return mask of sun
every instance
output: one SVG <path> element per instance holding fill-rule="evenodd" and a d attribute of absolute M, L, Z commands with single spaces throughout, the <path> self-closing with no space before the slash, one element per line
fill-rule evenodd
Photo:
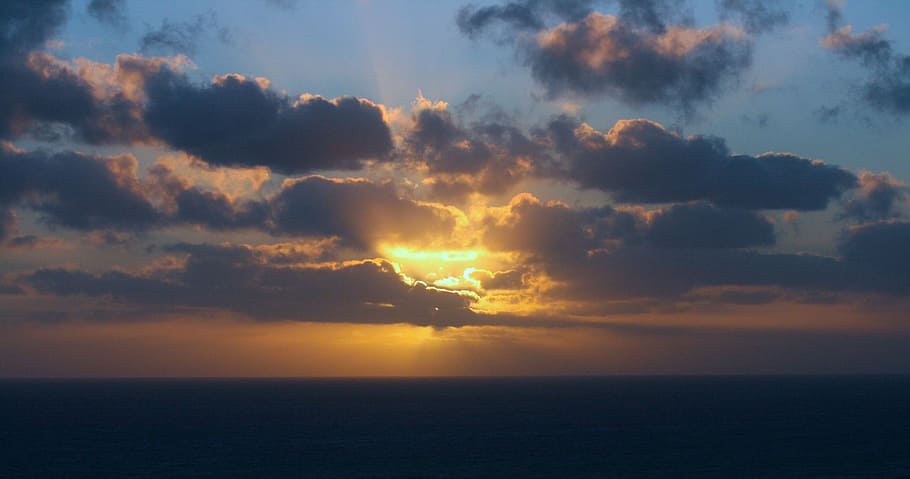
<path fill-rule="evenodd" d="M 476 288 L 476 283 L 463 280 L 469 276 L 465 273 L 479 268 L 488 258 L 486 253 L 479 249 L 447 250 L 425 250 L 396 245 L 390 245 L 379 248 L 383 256 L 394 264 L 410 277 L 421 280 L 434 285 L 453 289 Z"/>

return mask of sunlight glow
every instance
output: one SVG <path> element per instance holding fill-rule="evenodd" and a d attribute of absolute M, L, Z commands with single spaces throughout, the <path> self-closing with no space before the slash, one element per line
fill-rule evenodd
<path fill-rule="evenodd" d="M 471 250 L 424 251 L 413 250 L 405 247 L 393 247 L 389 248 L 384 248 L 383 252 L 390 257 L 395 259 L 424 262 L 466 262 L 476 260 L 480 255 L 479 251 Z"/>

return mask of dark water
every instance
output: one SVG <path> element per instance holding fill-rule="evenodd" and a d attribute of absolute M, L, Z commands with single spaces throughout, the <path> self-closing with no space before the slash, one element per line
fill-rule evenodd
<path fill-rule="evenodd" d="M 910 376 L 875 377 L 650 377 L 487 379 L 277 380 L 0 380 L 0 476 L 20 478 L 186 477 L 201 478 L 259 477 L 358 478 L 409 477 L 544 477 L 561 478 L 584 477 L 862 477 L 866 478 L 910 477 Z"/>

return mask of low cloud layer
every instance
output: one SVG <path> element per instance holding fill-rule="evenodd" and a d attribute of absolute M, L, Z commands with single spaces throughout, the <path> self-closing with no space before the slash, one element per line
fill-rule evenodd
<path fill-rule="evenodd" d="M 420 282 L 408 283 L 389 262 L 378 260 L 308 266 L 291 266 L 273 262 L 272 251 L 245 246 L 178 244 L 166 248 L 180 259 L 178 267 L 153 268 L 137 273 L 114 271 L 95 273 L 69 269 L 41 269 L 25 275 L 22 280 L 40 293 L 67 296 L 76 295 L 97 298 L 107 298 L 115 304 L 126 305 L 140 315 L 190 309 L 226 310 L 249 315 L 262 320 L 285 319 L 318 322 L 397 323 L 404 321 L 424 325 L 457 325 L 470 323 L 474 314 L 467 308 L 473 300 L 471 295 L 432 287 Z"/>

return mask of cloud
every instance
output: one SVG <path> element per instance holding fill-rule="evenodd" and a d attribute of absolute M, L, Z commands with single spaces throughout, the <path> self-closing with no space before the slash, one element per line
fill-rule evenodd
<path fill-rule="evenodd" d="M 266 166 L 283 173 L 302 173 L 326 169 L 359 169 L 367 159 L 386 160 L 393 147 L 383 107 L 366 100 L 346 97 L 330 100 L 308 94 L 295 99 L 271 91 L 266 79 L 229 75 L 217 76 L 210 85 L 193 85 L 182 71 L 190 62 L 184 55 L 171 58 L 120 55 L 112 66 L 83 59 L 66 62 L 38 49 L 59 30 L 66 19 L 66 2 L 43 2 L 37 5 L 12 1 L 0 8 L 0 139 L 13 139 L 29 133 L 42 140 L 73 140 L 93 145 L 154 143 L 159 141 L 183 150 L 215 166 Z M 149 44 L 179 42 L 164 33 L 197 31 L 193 25 L 174 26 L 145 39 Z M 199 17 L 195 23 L 211 24 L 209 17 Z"/>
<path fill-rule="evenodd" d="M 730 81 L 735 80 L 751 63 L 751 42 L 745 33 L 728 26 L 719 26 L 704 30 L 678 26 L 671 27 L 658 34 L 636 28 L 615 17 L 593 13 L 583 20 L 559 25 L 538 35 L 535 42 L 526 46 L 525 60 L 535 78 L 552 97 L 570 93 L 586 96 L 613 95 L 634 105 L 649 104 L 671 104 L 690 112 L 696 104 L 710 100 Z"/>
<path fill-rule="evenodd" d="M 821 39 L 821 44 L 845 59 L 856 60 L 866 67 L 867 78 L 862 87 L 862 98 L 870 106 L 880 111 L 900 115 L 910 114 L 910 56 L 895 52 L 893 42 L 883 36 L 887 26 L 881 25 L 861 33 L 853 33 L 851 25 L 839 26 L 844 19 L 839 5 L 834 2 L 828 2 L 828 15 L 829 33 Z"/>
<path fill-rule="evenodd" d="M 231 44 L 231 33 L 227 28 L 219 26 L 215 12 L 211 11 L 205 14 L 199 14 L 186 21 L 178 22 L 173 22 L 165 18 L 157 29 L 147 27 L 147 31 L 140 39 L 140 51 L 144 54 L 152 53 L 165 54 L 183 54 L 192 56 L 196 53 L 200 39 L 203 35 L 211 31 L 216 32 L 217 36 L 222 43 Z"/>
<path fill-rule="evenodd" d="M 397 272 L 392 264 L 382 260 L 369 260 L 299 266 L 273 264 L 270 250 L 247 246 L 194 244 L 176 244 L 167 250 L 182 257 L 180 265 L 146 269 L 141 272 L 112 271 L 96 273 L 70 269 L 41 269 L 21 276 L 20 280 L 41 293 L 63 296 L 85 296 L 127 305 L 150 314 L 179 309 L 196 309 L 200 308 L 238 312 L 262 320 L 278 319 L 321 322 L 405 323 L 439 326 L 470 324 L 474 315 L 467 307 L 476 299 L 473 295 L 429 286 L 419 282 L 409 282 Z"/>
<path fill-rule="evenodd" d="M 625 23 L 639 27 L 658 34 L 665 33 L 667 29 L 667 23 L 681 12 L 684 0 L 617 0 L 619 7 L 618 17 Z M 690 18 L 677 19 L 682 23 L 691 23 Z"/>
<path fill-rule="evenodd" d="M 862 172 L 859 177 L 859 186 L 854 192 L 852 197 L 844 202 L 840 218 L 847 218 L 862 222 L 892 218 L 900 215 L 897 206 L 908 199 L 907 184 L 896 179 L 887 173 L 878 173 Z"/>
<path fill-rule="evenodd" d="M 431 197 L 452 200 L 458 200 L 474 192 L 490 195 L 501 194 L 535 174 L 537 169 L 546 163 L 544 147 L 530 138 L 506 115 L 499 113 L 488 115 L 465 126 L 458 120 L 443 102 L 432 103 L 420 96 L 417 101 L 412 115 L 410 128 L 405 137 L 404 155 L 411 160 L 418 169 L 425 170 Z"/>
<path fill-rule="evenodd" d="M 130 154 L 102 157 L 66 151 L 55 153 L 22 151 L 7 144 L 0 151 L 0 211 L 9 212 L 4 218 L 2 230 L 5 238 L 15 233 L 15 217 L 9 208 L 23 207 L 35 210 L 49 225 L 87 231 L 139 231 L 191 224 L 215 231 L 255 230 L 279 236 L 336 237 L 347 246 L 369 250 L 387 242 L 425 245 L 450 238 L 457 223 L 467 221 L 458 209 L 400 197 L 394 185 L 362 179 L 334 179 L 312 176 L 288 180 L 274 194 L 234 197 L 215 187 L 202 187 L 179 175 L 164 163 L 155 164 L 141 180 L 137 174 L 138 160 Z"/>
<path fill-rule="evenodd" d="M 507 207 L 489 209 L 482 221 L 483 245 L 494 250 L 523 252 L 536 261 L 580 261 L 596 252 L 613 251 L 626 247 L 649 245 L 656 248 L 683 249 L 715 249 L 742 248 L 774 245 L 775 237 L 773 223 L 764 216 L 748 210 L 723 208 L 707 203 L 678 204 L 667 208 L 648 211 L 640 208 L 618 209 L 608 206 L 596 208 L 574 208 L 557 201 L 544 202 L 528 194 L 514 196 Z"/>
<path fill-rule="evenodd" d="M 288 181 L 270 201 L 274 233 L 281 234 L 311 236 L 337 236 L 350 245 L 365 249 L 376 246 L 379 241 L 398 243 L 429 243 L 436 238 L 449 238 L 458 218 L 450 209 L 400 198 L 392 185 L 374 183 L 367 180 L 349 179 L 334 179 L 313 176 Z"/>
<path fill-rule="evenodd" d="M 852 227 L 846 233 L 839 246 L 840 252 L 846 261 L 852 264 L 857 273 L 856 281 L 861 281 L 878 288 L 883 288 L 896 293 L 907 294 L 910 290 L 907 272 L 910 268 L 910 258 L 907 254 L 907 246 L 910 242 L 910 222 L 889 220 Z"/>
<path fill-rule="evenodd" d="M 123 29 L 127 27 L 128 21 L 125 14 L 125 0 L 91 0 L 88 4 L 86 8 L 89 15 L 101 23 L 109 25 L 118 28 Z"/>
<path fill-rule="evenodd" d="M 609 192 L 619 201 L 651 203 L 682 202 L 705 200 L 724 207 L 747 209 L 778 209 L 817 210 L 824 209 L 830 200 L 838 198 L 843 192 L 856 186 L 858 181 L 853 174 L 843 169 L 787 153 L 766 153 L 758 156 L 732 155 L 721 138 L 697 136 L 684 138 L 649 120 L 620 120 L 605 134 L 583 123 L 562 116 L 551 123 L 548 128 L 553 141 L 566 158 L 567 168 L 566 175 L 586 188 L 594 188 Z"/>
<path fill-rule="evenodd" d="M 456 15 L 456 23 L 463 34 L 473 38 L 496 29 L 497 26 L 503 27 L 498 33 L 502 42 L 509 41 L 516 33 L 541 31 L 554 20 L 573 22 L 581 20 L 593 12 L 593 7 L 599 4 L 616 4 L 619 10 L 618 17 L 628 24 L 643 28 L 656 33 L 665 32 L 667 22 L 687 23 L 692 20 L 683 14 L 684 0 L 616 0 L 612 1 L 596 0 L 519 0 L 479 8 L 472 5 L 463 6 Z"/>
<path fill-rule="evenodd" d="M 73 105 L 75 100 L 65 98 L 54 100 L 59 93 L 48 92 L 46 101 L 54 103 L 47 108 L 57 109 L 68 114 L 59 113 L 55 118 L 41 114 L 16 118 L 20 127 L 12 137 L 25 132 L 34 137 L 40 135 L 43 128 L 61 132 L 53 140 L 74 140 L 92 145 L 113 144 L 139 144 L 153 142 L 142 116 L 146 99 L 144 90 L 148 79 L 166 67 L 178 71 L 190 63 L 186 57 L 165 58 L 161 57 L 144 57 L 140 55 L 119 55 L 112 66 L 80 58 L 72 63 L 62 61 L 47 53 L 33 51 L 28 60 L 28 68 L 42 78 L 66 79 L 62 88 L 72 87 L 78 92 L 78 108 Z M 54 85 L 43 85 L 42 88 L 52 88 Z"/>
<path fill-rule="evenodd" d="M 512 270 L 491 272 L 486 270 L 473 270 L 468 275 L 469 278 L 480 283 L 482 289 L 487 290 L 519 290 L 524 286 L 523 275 L 522 271 L 514 269 Z"/>
<path fill-rule="evenodd" d="M 456 16 L 456 23 L 462 33 L 474 38 L 487 31 L 498 24 L 502 24 L 509 30 L 524 30 L 537 31 L 544 28 L 549 17 L 553 17 L 566 20 L 579 20 L 590 13 L 595 0 L 563 0 L 557 1 L 535 0 L 510 1 L 500 5 L 495 5 L 477 8 L 471 4 L 460 8 Z"/>
<path fill-rule="evenodd" d="M 632 241 L 642 233 L 644 218 L 636 212 L 616 210 L 610 207 L 576 209 L 557 201 L 544 202 L 526 193 L 515 196 L 507 206 L 499 209 L 492 208 L 482 220 L 483 245 L 494 250 L 524 252 L 535 258 L 548 258 L 554 261 L 567 257 L 583 257 L 588 251 L 605 247 L 609 241 Z"/>
<path fill-rule="evenodd" d="M 779 2 L 772 0 L 717 0 L 718 8 L 722 19 L 733 17 L 739 19 L 742 24 L 744 30 L 750 33 L 764 33 L 785 25 L 789 22 L 789 13 L 780 6 Z"/>
<path fill-rule="evenodd" d="M 847 289 L 874 291 L 879 285 L 866 285 L 850 278 L 850 271 L 838 259 L 814 255 L 766 254 L 741 249 L 661 248 L 644 245 L 623 248 L 608 252 L 597 252 L 586 257 L 584 261 L 546 263 L 546 272 L 562 285 L 549 293 L 552 297 L 597 300 L 636 298 L 662 298 L 670 301 L 697 288 L 717 286 L 771 286 L 802 291 L 818 290 L 827 291 L 843 291 Z"/>
<path fill-rule="evenodd" d="M 366 159 L 386 160 L 392 148 L 391 134 L 382 108 L 368 100 L 346 97 L 329 100 L 315 95 L 292 99 L 272 91 L 262 82 L 235 75 L 218 76 L 211 84 L 202 86 L 193 84 L 183 75 L 167 70 L 147 80 L 148 105 L 144 117 L 152 133 L 173 147 L 187 152 L 214 166 L 266 166 L 276 171 L 288 174 L 334 169 L 341 170 L 360 169 Z"/>
<path fill-rule="evenodd" d="M 168 167 L 160 163 L 152 167 L 146 180 L 146 187 L 150 196 L 156 197 L 165 213 L 167 224 L 188 224 L 202 226 L 214 230 L 231 230 L 247 228 L 265 229 L 269 214 L 267 201 L 259 199 L 236 200 L 219 190 L 205 190 L 193 185 L 188 180 L 178 176 Z"/>
<path fill-rule="evenodd" d="M 0 5 L 0 138 L 10 138 L 22 133 L 35 121 L 46 121 L 73 122 L 90 115 L 94 106 L 91 94 L 86 84 L 70 72 L 63 70 L 53 70 L 37 71 L 31 64 L 31 51 L 42 46 L 62 27 L 67 17 L 67 6 L 65 1 L 55 1 L 33 2 L 25 0 L 10 0 Z"/>
<path fill-rule="evenodd" d="M 129 154 L 105 158 L 70 152 L 49 154 L 42 152 L 24 152 L 5 145 L 0 151 L 0 205 L 25 205 L 39 212 L 49 224 L 84 230 L 101 228 L 142 229 L 151 226 L 160 219 L 156 209 L 143 193 L 136 177 L 137 159 Z"/>
<path fill-rule="evenodd" d="M 574 95 L 588 97 L 613 96 L 633 105 L 654 104 L 672 105 L 691 115 L 697 105 L 712 100 L 727 85 L 735 80 L 752 63 L 752 41 L 746 32 L 730 25 L 720 25 L 703 30 L 686 25 L 691 21 L 680 15 L 682 2 L 665 0 L 619 1 L 619 16 L 605 15 L 591 10 L 594 2 L 513 2 L 481 8 L 463 7 L 455 20 L 463 33 L 473 38 L 499 24 L 505 27 L 499 34 L 501 42 L 515 41 L 518 52 L 536 80 L 551 97 Z M 724 12 L 737 12 L 748 29 L 768 25 L 770 13 L 747 3 L 726 2 Z M 560 24 L 550 27 L 551 18 L 562 20 Z"/>
<path fill-rule="evenodd" d="M 769 246 L 775 243 L 774 226 L 766 217 L 751 211 L 739 209 L 725 209 L 706 203 L 675 205 L 654 215 L 651 219 L 648 235 L 649 241 L 658 246 L 673 248 L 739 248 L 757 246 Z"/>

